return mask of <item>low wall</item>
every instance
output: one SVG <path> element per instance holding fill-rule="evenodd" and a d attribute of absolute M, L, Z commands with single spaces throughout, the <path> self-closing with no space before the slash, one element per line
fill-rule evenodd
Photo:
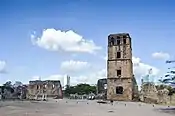
<path fill-rule="evenodd" d="M 171 96 L 170 96 L 163 94 L 161 95 L 157 95 L 157 97 L 144 96 L 142 95 L 141 94 L 140 99 L 142 102 L 149 103 L 153 103 L 162 104 L 166 104 L 175 105 L 175 94 Z"/>
<path fill-rule="evenodd" d="M 175 94 L 171 96 L 169 96 L 168 100 L 168 104 L 170 104 L 175 105 Z"/>

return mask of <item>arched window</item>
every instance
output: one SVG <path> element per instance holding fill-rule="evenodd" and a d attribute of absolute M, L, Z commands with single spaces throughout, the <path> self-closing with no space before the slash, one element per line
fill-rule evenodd
<path fill-rule="evenodd" d="M 120 45 L 120 39 L 117 39 L 117 43 L 115 44 Z"/>
<path fill-rule="evenodd" d="M 47 87 L 46 83 L 45 85 L 44 83 L 43 88 L 46 89 Z"/>
<path fill-rule="evenodd" d="M 52 86 L 53 90 L 55 87 L 54 83 Z"/>
<path fill-rule="evenodd" d="M 37 85 L 37 91 L 39 89 L 39 85 Z"/>

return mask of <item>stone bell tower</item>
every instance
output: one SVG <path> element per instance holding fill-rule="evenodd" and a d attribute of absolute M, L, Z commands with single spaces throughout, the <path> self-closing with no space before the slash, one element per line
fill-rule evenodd
<path fill-rule="evenodd" d="M 116 34 L 110 34 L 108 37 L 108 51 L 107 70 L 107 99 L 109 100 L 128 101 L 129 101 L 133 100 L 134 88 L 136 84 L 136 82 L 133 73 L 132 54 L 131 39 L 130 35 L 127 33 L 120 33 Z"/>

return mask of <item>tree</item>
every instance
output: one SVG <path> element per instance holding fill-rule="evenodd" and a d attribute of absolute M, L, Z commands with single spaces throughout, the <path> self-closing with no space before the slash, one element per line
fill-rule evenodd
<path fill-rule="evenodd" d="M 162 84 L 161 85 L 157 85 L 156 88 L 157 90 L 161 90 L 166 88 L 166 85 Z"/>
<path fill-rule="evenodd" d="M 12 94 L 14 91 L 14 89 L 12 87 L 12 82 L 11 81 L 7 81 L 5 84 L 4 83 L 2 87 L 1 85 L 2 93 L 4 93 L 4 90 L 10 91 Z"/>
<path fill-rule="evenodd" d="M 80 95 L 94 93 L 96 93 L 96 86 L 92 86 L 88 84 L 77 84 L 79 85 L 67 87 L 65 91 L 65 95 L 74 94 L 76 93 Z"/>
<path fill-rule="evenodd" d="M 169 92 L 169 94 L 167 95 L 171 96 L 175 93 L 175 89 L 170 86 L 167 86 L 167 88 Z"/>
<path fill-rule="evenodd" d="M 13 85 L 13 87 L 18 87 L 23 85 L 22 82 L 18 81 L 16 81 Z"/>
<path fill-rule="evenodd" d="M 167 87 L 167 88 L 169 92 L 168 94 L 170 97 L 170 103 L 172 100 L 172 95 L 175 94 L 175 89 L 170 86 Z"/>
<path fill-rule="evenodd" d="M 12 82 L 11 81 L 7 81 L 4 85 L 3 83 L 3 86 L 8 87 L 12 87 Z"/>

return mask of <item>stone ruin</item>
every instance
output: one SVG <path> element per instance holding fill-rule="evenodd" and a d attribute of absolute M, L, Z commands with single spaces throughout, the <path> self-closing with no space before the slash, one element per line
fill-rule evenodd
<path fill-rule="evenodd" d="M 97 82 L 97 95 L 96 99 L 107 99 L 107 79 L 105 78 L 101 79 L 100 78 Z"/>
<path fill-rule="evenodd" d="M 171 97 L 168 96 L 169 92 L 169 90 L 168 90 L 164 88 L 165 89 L 159 90 L 158 89 L 157 95 L 158 99 L 158 103 L 165 104 L 167 104 L 168 103 L 170 99 L 169 98 Z"/>
<path fill-rule="evenodd" d="M 169 90 L 166 89 L 166 88 L 158 90 L 157 89 L 155 84 L 150 82 L 146 82 L 148 83 L 143 83 L 141 86 L 140 97 L 140 101 L 147 103 L 163 104 L 174 104 L 175 102 L 175 97 L 174 95 L 170 96 L 167 94 L 169 94 Z"/>
<path fill-rule="evenodd" d="M 141 87 L 140 96 L 140 101 L 148 103 L 157 103 L 158 99 L 157 92 L 158 94 L 158 92 L 154 83 L 148 82 L 146 83 L 142 83 Z"/>
<path fill-rule="evenodd" d="M 27 95 L 27 99 L 40 100 L 47 100 L 47 98 L 57 98 L 55 99 L 61 98 L 62 100 L 63 96 L 61 84 L 59 80 L 57 81 L 48 80 L 46 81 L 37 80 L 35 81 L 30 81 L 27 89 L 28 89 Z"/>
<path fill-rule="evenodd" d="M 164 87 L 163 88 L 155 85 L 154 80 L 154 78 L 152 74 L 151 76 L 152 72 L 152 69 L 149 69 L 148 72 L 148 74 L 144 76 L 143 77 L 141 81 L 142 82 L 141 86 L 140 97 L 140 101 L 148 103 L 166 104 L 171 103 L 171 96 L 169 96 L 169 90 Z"/>
<path fill-rule="evenodd" d="M 105 81 L 103 79 L 99 81 L 97 85 L 98 89 L 98 92 L 107 93 L 107 99 L 113 101 L 115 100 L 120 101 L 118 100 L 126 101 L 137 100 L 139 99 L 144 102 L 151 103 L 166 103 L 170 102 L 168 94 L 170 92 L 166 89 L 160 90 L 158 90 L 152 80 L 151 83 L 149 79 L 153 79 L 155 78 L 150 78 L 150 76 L 152 69 L 149 70 L 149 74 L 144 77 L 147 81 L 147 82 L 142 83 L 140 93 L 138 90 L 138 86 L 135 78 L 133 74 L 132 53 L 132 47 L 131 38 L 129 34 L 130 33 L 119 33 L 117 34 L 110 34 L 108 37 L 108 49 L 107 70 L 107 78 Z M 107 80 L 107 92 L 105 91 L 104 86 L 106 80 Z"/>

